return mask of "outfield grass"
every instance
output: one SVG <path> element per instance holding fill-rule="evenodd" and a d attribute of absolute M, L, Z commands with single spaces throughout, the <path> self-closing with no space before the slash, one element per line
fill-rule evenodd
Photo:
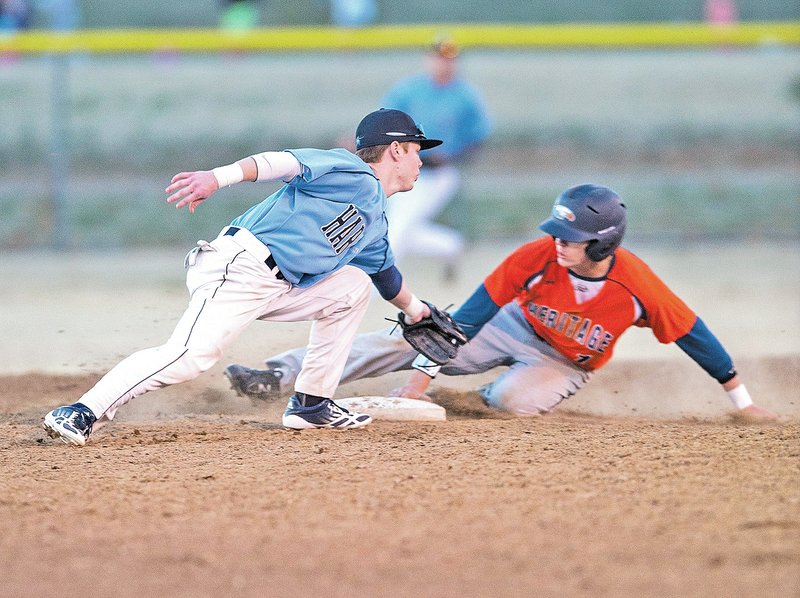
<path fill-rule="evenodd" d="M 800 50 L 764 47 L 754 50 L 587 52 L 474 52 L 464 55 L 462 70 L 482 91 L 495 122 L 495 131 L 481 162 L 468 168 L 460 201 L 442 216 L 472 237 L 525 234 L 546 211 L 555 194 L 566 185 L 591 179 L 617 188 L 630 202 L 633 234 L 657 238 L 800 236 L 800 104 L 791 92 L 800 77 Z M 60 184 L 68 203 L 68 237 L 74 245 L 120 246 L 177 242 L 211 233 L 271 189 L 248 186 L 227 191 L 223 201 L 207 203 L 193 219 L 163 204 L 163 190 L 171 174 L 180 170 L 211 167 L 263 149 L 331 145 L 379 102 L 382 91 L 398 78 L 416 71 L 421 61 L 415 53 L 391 52 L 381 54 L 174 56 L 99 58 L 79 55 L 70 62 L 64 93 L 68 103 L 70 177 Z M 0 247 L 44 246 L 52 236 L 51 184 L 49 171 L 52 95 L 54 69 L 46 59 L 21 59 L 0 65 Z"/>

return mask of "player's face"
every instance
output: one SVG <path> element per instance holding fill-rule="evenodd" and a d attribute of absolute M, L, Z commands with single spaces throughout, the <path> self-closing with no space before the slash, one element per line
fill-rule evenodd
<path fill-rule="evenodd" d="M 412 189 L 418 177 L 422 163 L 419 154 L 421 145 L 414 142 L 400 143 L 401 151 L 401 156 L 398 162 L 398 172 L 401 185 L 400 191 L 407 191 Z"/>
<path fill-rule="evenodd" d="M 586 248 L 589 242 L 570 242 L 558 238 L 554 238 L 556 247 L 557 257 L 558 264 L 563 267 L 573 269 L 591 263 L 591 261 L 586 254 Z"/>

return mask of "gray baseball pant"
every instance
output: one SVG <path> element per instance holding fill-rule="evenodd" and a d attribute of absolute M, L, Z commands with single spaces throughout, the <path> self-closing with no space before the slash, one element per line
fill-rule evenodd
<path fill-rule="evenodd" d="M 591 374 L 574 365 L 536 335 L 524 316 L 520 306 L 513 302 L 504 306 L 481 330 L 473 339 L 459 350 L 457 357 L 441 368 L 441 373 L 450 376 L 483 373 L 499 366 L 508 367 L 493 382 L 481 388 L 480 393 L 487 404 L 497 409 L 524 416 L 545 413 L 576 392 L 589 380 Z M 386 329 L 357 335 L 344 369 L 341 382 L 345 383 L 398 371 L 409 370 L 417 354 L 404 340 L 400 329 Z M 271 357 L 268 361 L 283 361 L 281 387 L 289 391 L 293 386 L 305 353 L 304 347 Z"/>

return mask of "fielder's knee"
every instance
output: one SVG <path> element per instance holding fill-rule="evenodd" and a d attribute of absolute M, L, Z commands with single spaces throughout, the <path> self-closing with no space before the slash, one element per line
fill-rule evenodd
<path fill-rule="evenodd" d="M 186 348 L 184 353 L 169 369 L 174 380 L 169 382 L 171 384 L 193 380 L 216 364 L 220 357 L 217 351 L 204 351 L 190 348 Z"/>

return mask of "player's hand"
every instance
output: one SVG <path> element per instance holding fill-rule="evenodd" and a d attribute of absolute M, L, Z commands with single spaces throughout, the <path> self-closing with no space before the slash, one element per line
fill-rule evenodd
<path fill-rule="evenodd" d="M 421 312 L 415 317 L 411 317 L 407 315 L 405 317 L 407 324 L 413 324 L 419 322 L 422 320 L 431 316 L 431 311 L 428 305 L 423 303 L 423 308 Z"/>
<path fill-rule="evenodd" d="M 182 172 L 175 175 L 171 180 L 171 184 L 165 189 L 166 193 L 171 194 L 167 199 L 168 203 L 176 203 L 176 208 L 187 206 L 192 214 L 199 205 L 219 189 L 217 180 L 212 171 L 195 171 L 193 172 Z"/>
<path fill-rule="evenodd" d="M 413 385 L 410 384 L 394 389 L 389 392 L 389 396 L 417 399 L 429 402 L 433 402 L 431 398 L 426 394 Z"/>
<path fill-rule="evenodd" d="M 781 418 L 776 414 L 769 410 L 754 404 L 752 404 L 740 410 L 734 415 L 734 419 L 745 422 L 756 422 L 777 421 Z"/>

